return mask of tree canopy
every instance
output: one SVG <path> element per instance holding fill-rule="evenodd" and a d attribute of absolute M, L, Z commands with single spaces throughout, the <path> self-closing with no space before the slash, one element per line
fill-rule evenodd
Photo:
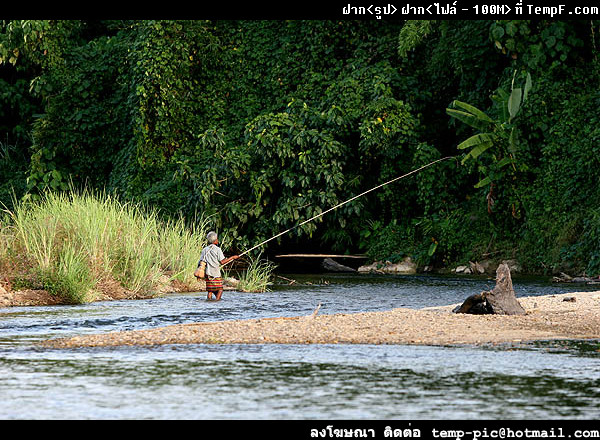
<path fill-rule="evenodd" d="M 442 265 L 492 257 L 519 258 L 528 271 L 570 270 L 600 274 L 600 127 L 598 123 L 600 99 L 597 41 L 600 22 L 543 20 L 361 21 L 115 20 L 93 21 L 16 20 L 0 22 L 0 198 L 9 208 L 13 197 L 33 197 L 47 190 L 66 191 L 71 184 L 101 189 L 154 207 L 167 217 L 183 215 L 191 221 L 201 212 L 237 250 L 243 250 L 380 183 L 444 156 L 458 156 L 456 161 L 447 161 L 332 212 L 280 239 L 273 247 L 367 252 L 373 258 L 399 259 L 408 254 L 421 264 Z"/>

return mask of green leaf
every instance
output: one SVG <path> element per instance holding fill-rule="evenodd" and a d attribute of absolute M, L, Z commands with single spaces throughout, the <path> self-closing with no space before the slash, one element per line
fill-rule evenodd
<path fill-rule="evenodd" d="M 510 117 L 509 121 L 515 117 L 518 112 L 520 108 L 522 95 L 522 88 L 514 88 L 511 93 L 508 100 L 508 109 Z"/>
<path fill-rule="evenodd" d="M 482 134 L 477 134 L 467 139 L 458 145 L 457 148 L 462 150 L 471 147 L 479 145 L 486 142 L 493 142 L 493 136 L 489 133 L 480 133 Z"/>
<path fill-rule="evenodd" d="M 498 168 L 501 168 L 513 162 L 513 161 L 514 160 L 509 157 L 505 157 L 497 163 Z"/>
<path fill-rule="evenodd" d="M 500 101 L 505 101 L 507 100 L 509 96 L 508 92 L 501 88 L 498 88 L 497 91 L 497 95 Z"/>
<path fill-rule="evenodd" d="M 493 100 L 501 105 L 502 115 L 501 121 L 507 121 L 509 116 L 508 113 L 507 102 L 510 95 L 504 89 L 498 88 L 495 94 L 491 96 L 492 100 Z"/>
<path fill-rule="evenodd" d="M 509 139 L 509 144 L 508 148 L 510 152 L 515 153 L 516 153 L 516 131 L 514 127 L 513 127 L 510 134 Z"/>
<path fill-rule="evenodd" d="M 430 256 L 431 257 L 435 252 L 437 248 L 438 244 L 437 242 L 433 242 L 430 246 L 428 252 L 428 256 Z"/>
<path fill-rule="evenodd" d="M 474 159 L 476 158 L 488 149 L 493 146 L 493 142 L 486 142 L 480 144 L 471 150 L 465 157 L 461 162 L 461 164 L 464 164 L 466 160 L 470 157 Z"/>
<path fill-rule="evenodd" d="M 454 107 L 455 106 L 461 108 L 474 115 L 478 117 L 479 119 L 490 122 L 493 122 L 491 118 L 486 114 L 482 111 L 471 105 L 461 101 L 455 100 L 453 102 Z"/>
<path fill-rule="evenodd" d="M 494 25 L 491 31 L 491 35 L 495 40 L 499 40 L 505 35 L 505 31 L 503 27 L 499 25 Z"/>
<path fill-rule="evenodd" d="M 455 118 L 465 123 L 470 126 L 482 131 L 487 130 L 493 122 L 482 120 L 473 114 L 454 109 L 447 108 L 446 113 L 450 116 Z"/>
<path fill-rule="evenodd" d="M 490 177 L 487 177 L 483 179 L 474 186 L 476 188 L 480 188 L 487 185 L 492 183 L 492 181 Z"/>

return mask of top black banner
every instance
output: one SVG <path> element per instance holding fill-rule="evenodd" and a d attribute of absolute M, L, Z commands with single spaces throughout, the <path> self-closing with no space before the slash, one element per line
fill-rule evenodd
<path fill-rule="evenodd" d="M 512 20 L 516 19 L 539 20 L 581 20 L 600 19 L 600 2 L 591 0 L 411 0 L 294 0 L 284 2 L 229 1 L 209 2 L 201 0 L 161 2 L 117 2 L 113 0 L 106 0 L 101 3 L 45 2 L 31 6 L 13 2 L 3 8 L 3 18 L 112 19 L 313 19 L 348 20 L 411 20 L 415 19 L 432 20 L 497 19 Z"/>

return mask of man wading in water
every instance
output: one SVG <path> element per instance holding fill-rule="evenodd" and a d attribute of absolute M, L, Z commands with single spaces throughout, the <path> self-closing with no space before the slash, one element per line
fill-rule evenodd
<path fill-rule="evenodd" d="M 220 301 L 223 291 L 223 282 L 221 275 L 220 266 L 228 263 L 233 260 L 238 259 L 240 255 L 235 255 L 226 259 L 219 245 L 217 233 L 212 231 L 207 234 L 207 240 L 209 245 L 202 249 L 198 265 L 199 269 L 202 263 L 206 263 L 204 280 L 205 278 L 207 294 L 207 300 L 211 300 L 214 292 L 217 301 Z"/>

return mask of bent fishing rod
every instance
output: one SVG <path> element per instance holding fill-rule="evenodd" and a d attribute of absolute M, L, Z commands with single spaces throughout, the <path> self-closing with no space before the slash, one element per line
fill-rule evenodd
<path fill-rule="evenodd" d="M 429 163 L 421 167 L 383 183 L 359 194 L 324 211 L 270 238 L 239 254 L 240 257 L 265 244 L 295 229 L 320 217 L 344 205 L 369 193 L 392 183 L 417 173 L 435 164 L 450 159 L 455 158 L 455 156 L 448 156 Z"/>

